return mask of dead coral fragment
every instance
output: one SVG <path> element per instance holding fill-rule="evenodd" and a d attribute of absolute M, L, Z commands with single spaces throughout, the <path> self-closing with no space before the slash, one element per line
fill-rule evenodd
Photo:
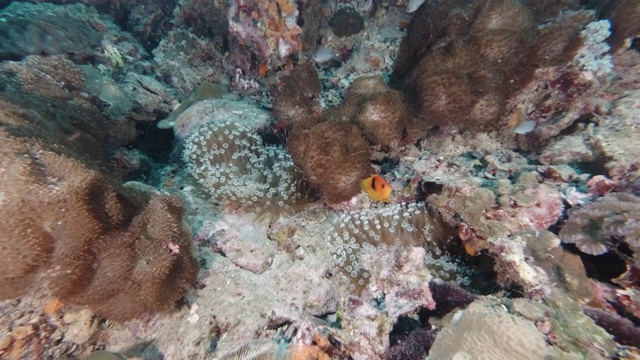
<path fill-rule="evenodd" d="M 640 244 L 640 197 L 624 193 L 610 193 L 595 202 L 576 209 L 569 210 L 569 219 L 560 232 L 559 237 L 566 243 L 573 243 L 582 251 L 588 254 L 595 255 L 606 253 L 610 248 L 614 239 L 623 240 L 636 249 Z"/>

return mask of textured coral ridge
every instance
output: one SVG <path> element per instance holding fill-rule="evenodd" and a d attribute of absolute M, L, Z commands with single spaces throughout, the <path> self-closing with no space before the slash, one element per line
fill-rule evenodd
<path fill-rule="evenodd" d="M 616 242 L 623 241 L 630 246 L 634 253 L 640 250 L 640 223 L 636 220 L 640 219 L 640 198 L 631 194 L 621 193 L 610 193 L 594 202 L 569 211 L 569 218 L 561 230 L 559 235 L 563 242 L 575 244 L 583 252 L 593 255 L 599 255 L 608 251 Z"/>
<path fill-rule="evenodd" d="M 165 310 L 173 306 L 195 279 L 197 266 L 192 255 L 192 245 L 187 231 L 182 226 L 183 207 L 178 199 L 166 195 L 133 193 L 127 197 L 125 192 L 117 191 L 104 177 L 71 158 L 46 150 L 42 146 L 13 137 L 2 131 L 0 135 L 3 142 L 0 178 L 2 185 L 2 215 L 5 220 L 0 227 L 1 239 L 0 247 L 5 257 L 1 267 L 2 275 L 0 294 L 1 298 L 13 298 L 39 286 L 38 281 L 44 279 L 51 294 L 68 304 L 88 305 L 95 312 L 108 318 L 121 321 L 137 317 L 144 313 Z"/>

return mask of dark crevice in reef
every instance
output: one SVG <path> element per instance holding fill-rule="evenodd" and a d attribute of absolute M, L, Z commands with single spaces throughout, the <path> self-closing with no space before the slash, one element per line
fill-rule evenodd
<path fill-rule="evenodd" d="M 563 243 L 562 246 L 566 250 L 579 255 L 584 265 L 587 276 L 601 282 L 611 283 L 611 280 L 616 278 L 626 272 L 627 268 L 624 258 L 614 250 L 601 255 L 590 255 L 582 252 L 573 244 L 569 244 Z"/>

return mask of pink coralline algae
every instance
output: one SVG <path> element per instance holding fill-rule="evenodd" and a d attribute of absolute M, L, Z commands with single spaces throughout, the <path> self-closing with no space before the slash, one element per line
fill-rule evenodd
<path fill-rule="evenodd" d="M 301 37 L 302 29 L 296 24 L 299 13 L 296 3 L 290 0 L 264 1 L 235 0 L 229 8 L 229 19 L 230 33 L 244 50 L 241 54 L 253 54 L 257 57 L 260 64 L 266 64 L 271 67 L 282 66 L 290 55 L 298 53 L 302 47 Z"/>
<path fill-rule="evenodd" d="M 528 206 L 518 207 L 515 211 L 514 217 L 515 217 L 523 230 L 527 229 L 542 230 L 546 229 L 550 226 L 557 222 L 564 209 L 562 201 L 562 195 L 557 191 L 550 187 L 542 184 L 536 187 L 524 190 L 523 195 L 535 198 L 535 203 Z"/>

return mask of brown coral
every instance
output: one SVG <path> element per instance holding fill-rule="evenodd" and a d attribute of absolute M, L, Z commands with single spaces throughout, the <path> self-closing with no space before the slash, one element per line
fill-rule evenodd
<path fill-rule="evenodd" d="M 19 78 L 22 89 L 26 92 L 62 100 L 71 98 L 71 91 L 80 90 L 84 87 L 85 79 L 85 74 L 79 67 L 65 57 L 60 55 L 50 56 L 33 55 L 27 57 L 20 62 L 8 62 L 2 68 L 2 70 L 12 72 Z"/>
<path fill-rule="evenodd" d="M 329 25 L 336 36 L 341 37 L 346 37 L 357 34 L 364 29 L 364 18 L 359 14 L 357 10 L 350 6 L 346 6 L 335 12 L 329 21 Z"/>
<path fill-rule="evenodd" d="M 383 145 L 388 145 L 401 139 L 403 135 L 405 124 L 409 117 L 408 108 L 404 96 L 401 92 L 392 90 L 372 94 L 362 105 L 359 113 L 355 120 L 356 123 L 363 132 L 367 139 L 374 144 Z"/>
<path fill-rule="evenodd" d="M 452 125 L 460 128 L 483 129 L 498 129 L 504 120 L 505 106 L 511 98 L 531 82 L 537 67 L 563 64 L 572 59 L 581 44 L 579 40 L 580 31 L 593 16 L 591 12 L 585 11 L 568 12 L 551 21 L 534 17 L 534 10 L 545 6 L 538 4 L 534 9 L 518 0 L 481 0 L 466 2 L 455 0 L 445 0 L 434 2 L 426 2 L 414 15 L 406 36 L 401 45 L 392 77 L 392 84 L 402 89 L 407 89 L 421 123 L 410 123 L 408 133 L 419 133 L 434 125 Z"/>
<path fill-rule="evenodd" d="M 475 96 L 472 92 L 471 84 L 465 75 L 453 72 L 446 72 L 440 74 L 422 77 L 417 80 L 415 84 L 416 88 L 417 105 L 420 113 L 430 118 L 434 123 L 446 125 L 451 124 L 459 124 L 463 122 L 470 108 L 472 107 L 476 100 Z"/>
<path fill-rule="evenodd" d="M 273 106 L 274 112 L 283 125 L 290 129 L 299 123 L 315 122 L 310 120 L 320 112 L 319 105 L 315 97 L 320 94 L 321 88 L 320 80 L 317 73 L 313 65 L 306 63 L 295 67 L 291 73 L 283 77 L 281 81 L 283 85 L 280 88 L 280 92 L 274 101 Z"/>
<path fill-rule="evenodd" d="M 326 118 L 351 122 L 358 126 L 367 139 L 374 145 L 389 145 L 397 142 L 403 137 L 406 125 L 412 116 L 404 94 L 388 87 L 382 76 L 364 76 L 355 80 L 350 87 L 345 95 L 345 100 L 343 104 L 328 111 Z"/>
<path fill-rule="evenodd" d="M 74 159 L 51 151 L 37 141 L 21 139 L 0 131 L 0 139 L 3 144 L 1 152 L 0 192 L 3 205 L 0 210 L 3 221 L 0 225 L 0 250 L 6 256 L 1 266 L 0 298 L 10 298 L 24 294 L 41 278 L 46 281 L 49 291 L 65 303 L 87 305 L 99 314 L 118 321 L 130 319 L 143 313 L 164 310 L 173 305 L 195 279 L 197 268 L 188 234 L 182 227 L 183 207 L 177 199 L 160 195 L 120 191 L 101 175 Z"/>
<path fill-rule="evenodd" d="M 636 0 L 621 0 L 618 4 L 611 15 L 612 29 L 612 35 L 609 40 L 612 50 L 615 51 L 624 45 L 626 41 L 628 41 L 634 37 L 640 36 L 640 3 Z"/>
<path fill-rule="evenodd" d="M 336 203 L 348 200 L 360 192 L 359 182 L 373 173 L 370 163 L 370 152 L 369 147 L 356 126 L 344 122 L 330 121 L 316 125 L 310 129 L 294 132 L 289 139 L 288 147 L 294 162 L 302 169 L 305 179 L 311 184 L 319 189 L 329 202 Z"/>

